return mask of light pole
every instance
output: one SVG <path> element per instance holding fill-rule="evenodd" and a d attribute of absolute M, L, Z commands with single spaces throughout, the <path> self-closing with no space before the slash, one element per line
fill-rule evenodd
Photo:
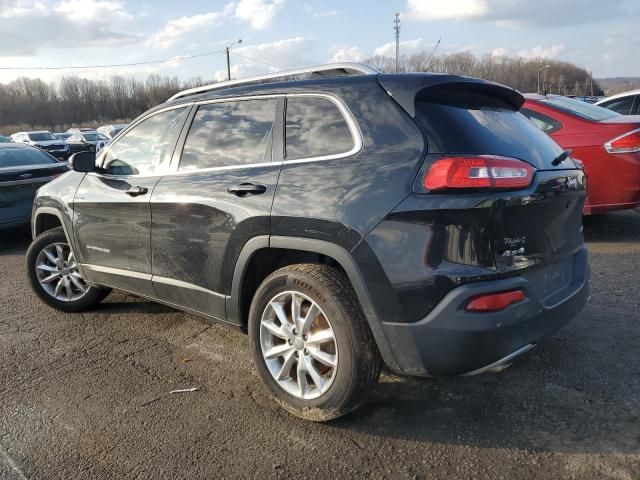
<path fill-rule="evenodd" d="M 541 72 L 545 69 L 550 68 L 550 65 L 546 65 L 537 70 L 537 93 L 540 94 L 540 72 Z"/>
<path fill-rule="evenodd" d="M 242 43 L 242 39 L 238 39 L 237 41 L 230 45 L 225 48 L 226 57 L 227 71 L 227 80 L 231 80 L 230 65 L 230 57 L 229 53 L 231 48 L 236 45 L 240 45 Z"/>
<path fill-rule="evenodd" d="M 400 13 L 396 13 L 394 19 L 395 44 L 395 72 L 398 73 L 399 71 L 399 49 L 400 27 Z"/>

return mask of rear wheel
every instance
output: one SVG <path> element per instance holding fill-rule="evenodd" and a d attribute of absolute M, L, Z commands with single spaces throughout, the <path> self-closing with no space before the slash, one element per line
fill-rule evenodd
<path fill-rule="evenodd" d="M 258 371 L 264 383 L 282 407 L 296 416 L 313 421 L 326 421 L 342 416 L 362 404 L 371 386 L 377 382 L 381 366 L 381 358 L 348 279 L 341 271 L 326 265 L 298 264 L 280 269 L 265 279 L 256 292 L 249 315 L 249 330 L 252 354 Z"/>
<path fill-rule="evenodd" d="M 33 290 L 45 303 L 57 309 L 68 312 L 74 312 L 88 309 L 99 303 L 110 293 L 110 289 L 101 288 L 89 285 L 80 272 L 75 258 L 61 227 L 44 232 L 36 238 L 27 251 L 27 274 Z"/>

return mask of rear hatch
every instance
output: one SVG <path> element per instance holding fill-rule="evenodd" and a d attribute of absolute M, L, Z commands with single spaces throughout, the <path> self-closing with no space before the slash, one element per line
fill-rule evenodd
<path fill-rule="evenodd" d="M 423 172 L 427 172 L 438 159 L 494 156 L 500 158 L 516 159 L 533 166 L 531 184 L 515 190 L 503 188 L 460 188 L 424 193 L 442 195 L 473 195 L 486 205 L 491 205 L 489 249 L 500 277 L 520 275 L 530 276 L 539 289 L 539 298 L 546 298 L 571 282 L 573 275 L 573 257 L 583 251 L 582 212 L 586 194 L 586 179 L 581 169 L 570 157 L 557 161 L 564 150 L 517 111 L 525 99 L 516 91 L 496 84 L 464 78 L 459 80 L 449 77 L 449 81 L 417 89 L 409 97 L 406 90 L 401 92 L 401 105 L 411 103 L 413 110 L 405 108 L 415 119 L 425 135 L 428 146 Z"/>

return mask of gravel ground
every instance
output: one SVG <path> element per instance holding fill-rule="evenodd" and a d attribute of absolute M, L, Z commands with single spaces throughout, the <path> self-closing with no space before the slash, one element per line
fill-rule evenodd
<path fill-rule="evenodd" d="M 585 230 L 591 253 L 593 296 L 587 307 L 574 321 L 506 371 L 477 377 L 444 379 L 407 379 L 384 374 L 369 403 L 355 414 L 329 424 L 312 424 L 290 417 L 269 398 L 251 366 L 246 336 L 186 314 L 121 293 L 114 293 L 95 312 L 67 315 L 45 308 L 29 290 L 23 265 L 29 233 L 25 231 L 10 232 L 0 237 L 0 479 L 112 479 L 291 478 L 515 478 L 640 479 L 640 299 L 638 282 L 640 267 L 640 213 L 630 212 L 587 219 Z M 169 394 L 175 388 L 199 387 L 195 393 Z"/>

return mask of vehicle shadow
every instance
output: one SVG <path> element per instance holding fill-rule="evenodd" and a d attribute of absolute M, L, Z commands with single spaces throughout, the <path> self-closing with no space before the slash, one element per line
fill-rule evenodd
<path fill-rule="evenodd" d="M 614 322 L 614 329 L 630 329 L 626 333 L 618 331 L 613 335 L 598 333 L 587 324 L 608 320 L 596 308 L 541 344 L 504 372 L 483 374 L 475 377 L 460 377 L 441 379 L 423 379 L 383 375 L 370 400 L 359 412 L 330 424 L 332 428 L 367 434 L 357 438 L 367 438 L 374 442 L 377 437 L 389 437 L 410 442 L 426 442 L 484 448 L 513 448 L 535 452 L 606 453 L 638 454 L 640 450 L 640 421 L 638 403 L 640 398 L 639 365 L 628 360 L 637 357 L 635 352 L 633 326 L 628 322 Z M 631 340 L 620 339 L 619 335 L 627 335 Z"/>
<path fill-rule="evenodd" d="M 22 227 L 18 227 L 0 230 L 0 256 L 7 255 L 24 254 L 26 251 L 31 241 L 31 235 L 29 226 Z"/>
<path fill-rule="evenodd" d="M 627 242 L 640 242 L 640 211 L 636 210 L 628 210 L 626 211 L 612 213 L 604 215 L 588 216 L 584 217 L 583 221 L 585 241 L 589 243 L 599 243 L 612 242 L 616 243 Z"/>

